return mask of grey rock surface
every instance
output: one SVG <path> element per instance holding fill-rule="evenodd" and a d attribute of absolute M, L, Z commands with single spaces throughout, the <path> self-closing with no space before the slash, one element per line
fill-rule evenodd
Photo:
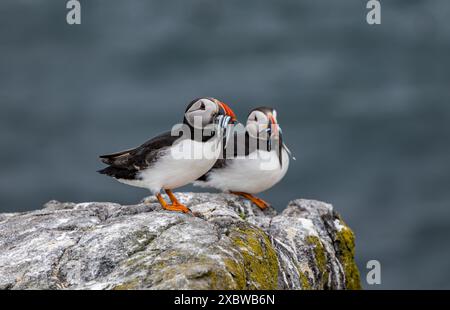
<path fill-rule="evenodd" d="M 147 198 L 145 203 L 127 206 L 111 203 L 62 203 L 54 201 L 49 202 L 40 210 L 26 213 L 0 214 L 0 289 L 356 289 L 360 288 L 359 274 L 354 261 L 354 237 L 352 232 L 329 204 L 317 201 L 298 199 L 291 202 L 280 215 L 273 208 L 262 211 L 248 201 L 229 194 L 189 193 L 176 193 L 180 201 L 188 205 L 196 216 L 162 210 L 155 198 Z"/>

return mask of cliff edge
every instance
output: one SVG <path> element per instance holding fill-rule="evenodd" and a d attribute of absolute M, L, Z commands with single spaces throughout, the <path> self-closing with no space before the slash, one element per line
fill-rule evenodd
<path fill-rule="evenodd" d="M 155 198 L 147 198 L 145 203 L 126 206 L 113 203 L 92 202 L 88 203 L 63 203 L 50 200 L 43 209 L 31 212 L 0 214 L 0 289 L 360 289 L 359 273 L 354 261 L 354 234 L 329 204 L 317 201 L 298 199 L 290 202 L 285 210 L 279 214 L 273 209 L 260 210 L 249 202 L 233 195 L 201 193 L 175 193 L 181 202 L 187 204 L 196 216 L 162 210 Z"/>

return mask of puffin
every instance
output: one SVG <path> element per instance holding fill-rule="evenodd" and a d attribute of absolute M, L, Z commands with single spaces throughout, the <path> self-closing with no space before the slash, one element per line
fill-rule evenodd
<path fill-rule="evenodd" d="M 206 173 L 194 182 L 194 186 L 217 189 L 221 191 L 230 193 L 241 196 L 251 201 L 261 209 L 266 209 L 270 204 L 254 195 L 267 190 L 280 181 L 285 175 L 289 166 L 289 157 L 293 156 L 287 146 L 283 143 L 282 132 L 277 120 L 277 113 L 274 108 L 261 106 L 253 109 L 249 113 L 244 130 L 239 131 L 237 125 L 233 135 L 234 140 L 232 144 L 228 143 L 223 158 L 218 159 L 212 168 Z"/>
<path fill-rule="evenodd" d="M 228 127 L 237 122 L 235 114 L 229 106 L 215 98 L 206 97 L 195 99 L 190 102 L 185 111 L 182 124 L 177 124 L 170 130 L 155 137 L 135 148 L 100 156 L 100 160 L 109 166 L 97 172 L 112 177 L 124 184 L 148 189 L 158 200 L 164 210 L 175 211 L 192 214 L 189 208 L 179 202 L 171 190 L 191 183 L 211 169 L 223 151 L 226 140 Z M 161 193 L 163 189 L 171 200 L 170 204 L 165 201 Z"/>

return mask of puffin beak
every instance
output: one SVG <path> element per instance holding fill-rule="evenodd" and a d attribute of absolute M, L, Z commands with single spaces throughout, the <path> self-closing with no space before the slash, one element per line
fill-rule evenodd
<path fill-rule="evenodd" d="M 216 101 L 220 108 L 224 111 L 225 115 L 230 117 L 230 121 L 229 122 L 233 124 L 237 123 L 237 119 L 235 114 L 233 110 L 226 104 L 218 100 Z"/>
<path fill-rule="evenodd" d="M 228 129 L 229 124 L 234 125 L 237 123 L 236 114 L 234 114 L 234 112 L 227 104 L 217 100 L 217 105 L 224 111 L 225 115 L 222 122 L 222 126 L 225 132 L 225 140 L 224 147 L 226 148 L 228 144 L 228 142 L 233 134 L 233 127 L 229 128 Z"/>
<path fill-rule="evenodd" d="M 270 125 L 268 129 L 269 134 L 268 145 L 269 145 L 269 149 L 272 149 L 273 145 L 272 144 L 272 137 L 274 137 L 277 141 L 277 150 L 280 166 L 281 168 L 282 166 L 282 155 L 283 143 L 281 133 L 281 129 L 278 124 L 276 119 L 276 115 L 275 115 L 271 113 L 269 114 L 268 114 Z"/>
<path fill-rule="evenodd" d="M 234 131 L 231 129 L 228 130 L 229 123 L 233 125 L 237 123 L 237 119 L 235 114 L 233 110 L 226 104 L 216 99 L 215 100 L 215 101 L 218 105 L 225 115 L 219 115 L 219 118 L 221 118 L 219 122 L 221 127 L 225 130 L 225 140 L 224 147 L 226 148 L 227 145 Z"/>
<path fill-rule="evenodd" d="M 276 118 L 273 114 L 269 114 L 270 127 L 270 131 L 271 135 L 276 136 L 274 137 L 279 137 L 279 133 L 280 129 L 277 122 Z"/>

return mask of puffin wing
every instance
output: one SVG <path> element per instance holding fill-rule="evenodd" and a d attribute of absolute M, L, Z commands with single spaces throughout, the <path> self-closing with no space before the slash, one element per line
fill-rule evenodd
<path fill-rule="evenodd" d="M 110 175 L 115 177 L 119 175 L 123 175 L 127 172 L 132 175 L 141 170 L 148 168 L 152 163 L 156 161 L 163 152 L 164 149 L 170 147 L 179 137 L 171 134 L 171 132 L 165 132 L 155 137 L 136 148 L 122 151 L 120 152 L 100 156 L 101 161 L 110 166 L 98 172 Z"/>

